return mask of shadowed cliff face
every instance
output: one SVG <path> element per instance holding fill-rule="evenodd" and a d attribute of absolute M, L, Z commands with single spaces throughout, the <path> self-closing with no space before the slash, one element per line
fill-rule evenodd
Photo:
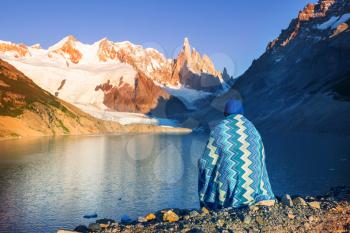
<path fill-rule="evenodd" d="M 349 100 L 350 60 L 350 32 L 347 26 L 350 22 L 350 2 L 345 0 L 330 1 L 324 0 L 314 4 L 308 5 L 303 11 L 299 12 L 298 18 L 294 19 L 286 30 L 282 30 L 278 38 L 269 44 L 265 53 L 258 59 L 254 61 L 249 69 L 238 79 L 233 88 L 239 91 L 243 97 L 246 113 L 259 127 L 271 130 L 308 130 L 316 132 L 323 131 L 327 132 L 350 133 L 350 104 Z"/>

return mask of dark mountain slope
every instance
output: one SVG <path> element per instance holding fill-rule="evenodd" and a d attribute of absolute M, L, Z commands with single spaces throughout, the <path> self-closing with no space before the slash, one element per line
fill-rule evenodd
<path fill-rule="evenodd" d="M 266 52 L 258 59 L 254 61 L 249 69 L 238 79 L 233 88 L 239 92 L 243 97 L 247 116 L 261 128 L 269 130 L 298 130 L 318 132 L 325 132 L 350 133 L 350 104 L 349 100 L 350 92 L 350 31 L 348 27 L 350 23 L 350 2 L 346 0 L 340 0 L 334 1 L 324 0 L 314 4 L 307 5 L 303 11 L 299 12 L 298 18 L 293 20 L 287 29 L 282 31 L 279 37 L 268 45 Z"/>

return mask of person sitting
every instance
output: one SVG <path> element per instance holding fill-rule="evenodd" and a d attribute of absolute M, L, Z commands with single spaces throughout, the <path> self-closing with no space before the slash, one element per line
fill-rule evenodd
<path fill-rule="evenodd" d="M 243 106 L 241 100 L 231 99 L 226 103 L 224 112 L 225 118 L 212 130 L 204 152 L 198 162 L 199 170 L 198 190 L 200 203 L 201 207 L 205 207 L 211 209 L 217 209 L 231 207 L 239 207 L 253 205 L 253 204 L 269 206 L 275 204 L 275 197 L 272 191 L 267 172 L 265 162 L 265 154 L 264 147 L 261 136 L 253 124 L 243 114 Z"/>

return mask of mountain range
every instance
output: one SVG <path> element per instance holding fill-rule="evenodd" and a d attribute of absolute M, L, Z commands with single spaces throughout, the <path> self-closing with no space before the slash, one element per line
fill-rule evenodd
<path fill-rule="evenodd" d="M 121 120 L 122 115 L 117 112 L 149 113 L 158 107 L 158 102 L 176 101 L 181 104 L 181 110 L 185 111 L 199 107 L 200 100 L 224 90 L 227 85 L 224 80 L 228 75 L 224 72 L 224 76 L 216 70 L 210 58 L 206 55 L 201 56 L 195 49 L 191 48 L 188 38 L 184 39 L 183 47 L 176 59 L 167 59 L 163 54 L 152 48 L 145 48 L 127 41 L 123 42 L 113 42 L 105 38 L 90 45 L 82 43 L 72 36 L 68 36 L 47 49 L 41 48 L 39 44 L 31 46 L 3 41 L 0 41 L 0 58 L 10 63 L 29 77 L 42 88 L 59 98 L 71 103 L 89 113 L 102 119 Z"/>

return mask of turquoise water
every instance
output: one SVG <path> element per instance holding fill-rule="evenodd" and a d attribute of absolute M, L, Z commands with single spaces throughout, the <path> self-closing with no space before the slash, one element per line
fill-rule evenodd
<path fill-rule="evenodd" d="M 119 219 L 124 213 L 133 218 L 164 208 L 174 207 L 181 208 L 198 208 L 197 193 L 197 161 L 203 150 L 208 136 L 204 134 L 176 135 L 146 134 L 137 135 L 75 136 L 14 140 L 0 142 L 0 232 L 55 232 L 59 229 L 71 229 L 80 224 L 86 224 L 94 220 L 83 219 L 84 214 L 97 213 L 99 218 L 108 218 Z M 331 186 L 345 184 L 350 185 L 349 167 L 350 163 L 350 152 L 349 137 L 342 136 L 308 135 L 263 135 L 267 154 L 267 165 L 273 189 L 276 194 L 288 193 L 313 195 L 327 191 Z"/>

